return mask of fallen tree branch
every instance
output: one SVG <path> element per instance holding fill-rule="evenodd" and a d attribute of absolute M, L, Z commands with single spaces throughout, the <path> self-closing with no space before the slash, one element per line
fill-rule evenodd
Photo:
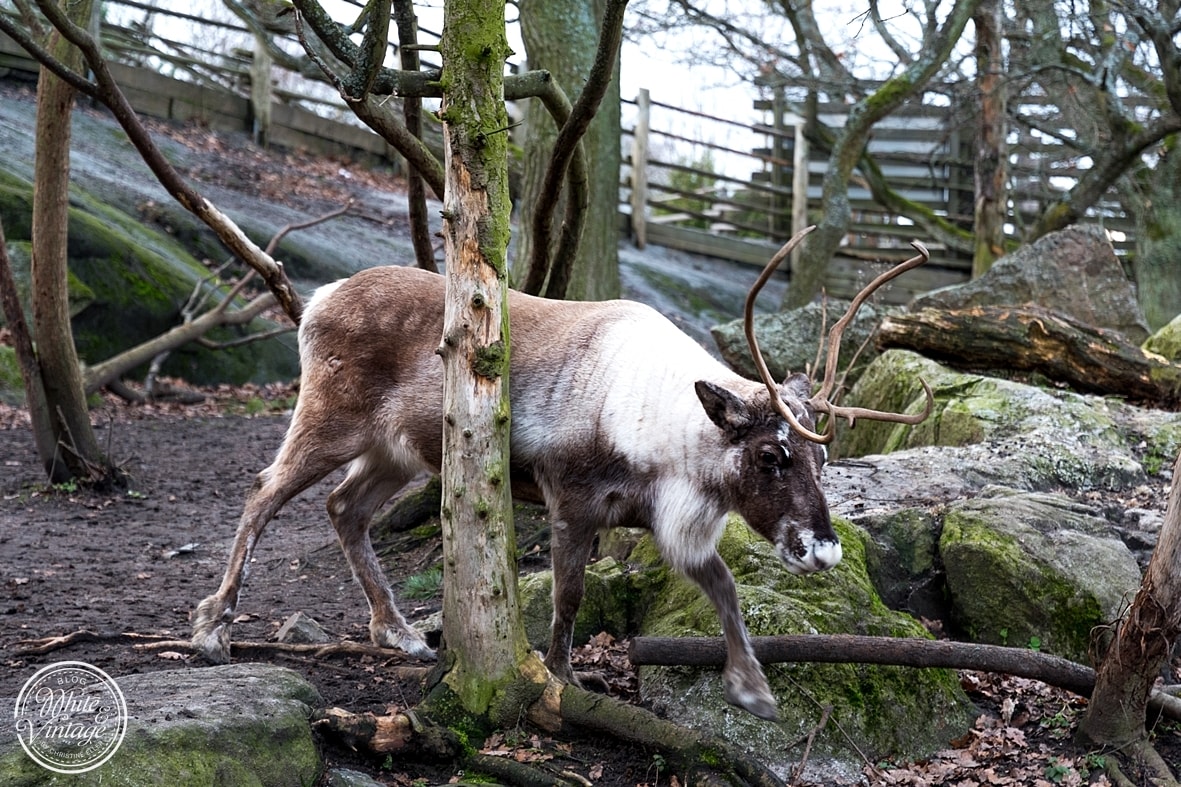
<path fill-rule="evenodd" d="M 100 632 L 85 629 L 66 634 L 28 640 L 22 640 L 14 643 L 21 648 L 14 651 L 13 655 L 17 657 L 40 655 L 81 643 L 94 642 L 140 642 L 144 640 L 167 641 L 163 635 L 154 635 L 129 632 Z"/>
<path fill-rule="evenodd" d="M 171 651 L 194 652 L 191 640 L 177 640 L 165 635 L 157 635 L 132 632 L 102 632 L 83 629 L 66 634 L 19 641 L 15 644 L 20 648 L 12 654 L 17 657 L 40 655 L 82 643 L 131 643 L 134 650 L 141 652 Z M 408 661 L 408 657 L 402 651 L 349 640 L 330 643 L 296 643 L 237 641 L 232 642 L 232 652 L 240 655 L 266 653 L 279 653 L 309 655 L 314 658 L 322 658 L 345 655 L 371 657 L 384 660 Z M 399 676 L 409 678 L 421 678 L 429 671 L 430 667 L 404 666 L 399 668 Z"/>
<path fill-rule="evenodd" d="M 1006 674 L 1034 679 L 1088 698 L 1095 687 L 1095 673 L 1093 669 L 1054 655 L 1022 649 L 954 641 L 848 635 L 783 635 L 751 638 L 756 656 L 764 664 L 794 662 L 877 664 L 920 668 L 966 669 Z M 660 638 L 656 637 L 638 637 L 631 640 L 628 657 L 633 665 L 722 666 L 725 662 L 725 646 L 721 637 Z M 1150 710 L 1181 722 L 1181 701 L 1160 692 L 1154 692 L 1149 701 Z"/>
<path fill-rule="evenodd" d="M 366 656 L 387 660 L 410 661 L 403 651 L 349 640 L 331 643 L 296 643 L 241 641 L 234 641 L 231 645 L 231 652 L 240 655 L 274 653 L 308 655 L 314 658 L 324 658 L 343 655 Z M 175 650 L 195 651 L 190 640 L 165 640 L 133 646 L 135 650 L 142 651 Z M 415 677 L 427 674 L 429 667 L 405 667 L 411 672 L 401 673 L 407 677 Z"/>
<path fill-rule="evenodd" d="M 1181 408 L 1181 366 L 1142 350 L 1115 332 L 1092 327 L 1042 307 L 977 306 L 948 310 L 927 309 L 885 317 L 876 336 L 878 347 L 911 349 L 929 357 L 969 371 L 1008 369 L 1039 373 L 1079 391 L 1124 396 L 1137 401 L 1151 401 L 1155 408 Z"/>

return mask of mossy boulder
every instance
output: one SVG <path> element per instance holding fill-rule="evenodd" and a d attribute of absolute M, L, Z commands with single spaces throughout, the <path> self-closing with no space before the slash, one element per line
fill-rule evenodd
<path fill-rule="evenodd" d="M 888 453 L 923 447 L 978 448 L 977 452 L 947 452 L 947 462 L 962 462 L 970 456 L 978 458 L 959 468 L 962 474 L 974 473 L 990 482 L 1036 491 L 1062 487 L 1077 489 L 1128 489 L 1144 483 L 1147 474 L 1134 455 L 1141 440 L 1159 440 L 1154 434 L 1162 424 L 1174 424 L 1166 430 L 1176 438 L 1176 426 L 1181 420 L 1175 413 L 1145 418 L 1145 411 L 1111 400 L 974 374 L 958 373 L 910 351 L 890 350 L 875 360 L 851 391 L 846 404 L 900 412 L 920 413 L 924 399 L 920 378 L 934 390 L 934 405 L 931 415 L 917 426 L 860 420 L 853 429 L 840 425 L 835 445 L 841 457 Z"/>
<path fill-rule="evenodd" d="M 64 777 L 40 767 L 25 754 L 10 725 L 0 725 L 0 783 L 10 787 L 58 784 L 85 785 L 233 785 L 237 787 L 299 787 L 317 783 L 323 767 L 308 721 L 312 710 L 323 703 L 315 689 L 294 670 L 265 664 L 247 663 L 208 668 L 153 672 L 116 678 L 127 705 L 129 720 L 124 740 L 110 760 L 90 772 Z"/>
<path fill-rule="evenodd" d="M 933 513 L 922 508 L 908 506 L 866 515 L 857 519 L 857 525 L 866 530 L 866 569 L 882 600 L 888 607 L 933 620 L 943 618 L 946 610 L 944 587 L 938 544 L 943 521 Z"/>
<path fill-rule="evenodd" d="M 657 568 L 636 570 L 610 556 L 589 564 L 585 573 L 585 595 L 576 618 L 573 639 L 575 645 L 583 644 L 596 634 L 604 631 L 618 638 L 628 636 L 636 630 L 643 613 L 650 603 L 663 572 Z M 544 652 L 549 646 L 553 610 L 552 601 L 553 574 L 549 570 L 525 575 L 520 582 L 520 605 L 527 639 L 531 646 Z"/>
<path fill-rule="evenodd" d="M 1146 340 L 1142 346 L 1144 350 L 1151 352 L 1175 363 L 1181 361 L 1181 315 L 1178 315 Z"/>
<path fill-rule="evenodd" d="M 724 703 L 720 670 L 679 667 L 641 667 L 642 699 L 677 722 L 717 733 L 767 759 L 777 771 L 784 774 L 801 755 L 800 744 L 820 718 L 821 708 L 831 705 L 838 725 L 870 757 L 920 757 L 938 749 L 970 727 L 975 714 L 952 671 L 851 664 L 800 664 L 765 665 L 782 717 L 778 723 L 765 722 Z M 839 519 L 835 523 L 845 548 L 843 561 L 831 571 L 811 576 L 793 576 L 784 567 L 769 544 L 749 530 L 738 516 L 732 518 L 718 548 L 735 575 L 744 615 L 752 635 L 842 633 L 905 637 L 930 637 L 913 617 L 887 609 L 866 573 L 866 533 Z M 715 636 L 721 633 L 716 611 L 697 587 L 666 570 L 667 581 L 643 621 L 642 634 L 653 636 Z M 811 763 L 823 772 L 855 777 L 863 761 L 831 723 L 817 737 Z M 633 560 L 649 566 L 658 566 L 656 551 L 648 541 L 633 554 Z"/>
<path fill-rule="evenodd" d="M 181 323 L 180 307 L 210 273 L 173 238 L 150 229 L 137 220 L 76 187 L 72 189 L 68 231 L 69 285 L 73 332 L 79 356 L 84 363 L 97 363 Z M 192 344 L 172 352 L 162 371 L 198 383 L 265 381 L 290 378 L 299 374 L 294 334 L 224 350 L 210 350 Z M 32 185 L 0 169 L 0 219 L 4 222 L 16 280 L 28 307 Z M 249 327 L 219 329 L 208 336 L 215 341 L 226 341 L 276 326 L 259 319 Z"/>
<path fill-rule="evenodd" d="M 1022 647 L 1031 646 L 1086 664 L 1093 629 L 1116 620 L 1123 604 L 1131 599 L 1140 584 L 1140 571 L 1135 559 L 1109 523 L 1094 510 L 1059 495 L 1028 493 L 990 486 L 978 498 L 956 502 L 946 512 L 939 546 L 951 598 L 953 620 L 971 641 Z"/>

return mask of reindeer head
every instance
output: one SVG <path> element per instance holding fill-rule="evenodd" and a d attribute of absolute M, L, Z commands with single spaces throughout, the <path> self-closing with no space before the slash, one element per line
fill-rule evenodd
<path fill-rule="evenodd" d="M 776 268 L 814 227 L 809 227 L 795 234 L 769 262 L 748 294 L 744 312 L 744 329 L 755 364 L 768 395 L 768 407 L 760 408 L 726 390 L 707 383 L 697 383 L 697 393 L 711 419 L 735 442 L 744 445 L 737 508 L 754 530 L 771 541 L 789 570 L 796 574 L 823 571 L 836 565 L 842 557 L 841 543 L 831 525 L 827 503 L 821 488 L 821 471 L 826 455 L 824 446 L 834 438 L 836 418 L 846 418 L 852 426 L 857 418 L 917 425 L 931 413 L 933 397 L 927 382 L 920 380 L 927 398 L 923 412 L 910 415 L 834 405 L 832 401 L 841 337 L 862 303 L 884 283 L 928 260 L 929 253 L 918 241 L 913 244 L 920 254 L 879 275 L 855 296 L 844 316 L 833 327 L 829 335 L 824 377 L 817 392 L 812 394 L 812 381 L 805 374 L 790 374 L 782 384 L 775 383 L 760 352 L 753 327 L 753 306 L 758 293 Z M 816 418 L 820 413 L 829 416 L 824 433 L 817 430 Z"/>
<path fill-rule="evenodd" d="M 839 540 L 831 524 L 827 503 L 821 487 L 821 469 L 825 460 L 825 447 L 800 435 L 778 413 L 779 405 L 793 410 L 795 419 L 814 431 L 814 414 L 808 402 L 812 384 L 805 374 L 790 375 L 772 397 L 752 384 L 742 393 L 710 382 L 697 381 L 695 390 L 707 414 L 736 450 L 736 466 L 729 492 L 733 509 L 740 513 L 753 530 L 771 542 L 789 570 L 801 574 L 825 570 L 839 563 L 842 553 Z"/>

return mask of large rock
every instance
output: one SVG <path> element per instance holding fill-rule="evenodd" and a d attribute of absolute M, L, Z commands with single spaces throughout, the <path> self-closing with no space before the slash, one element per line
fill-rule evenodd
<path fill-rule="evenodd" d="M 217 785 L 227 787 L 299 787 L 316 783 L 323 768 L 308 721 L 312 709 L 323 703 L 315 689 L 293 670 L 265 664 L 242 663 L 209 668 L 154 672 L 115 678 L 127 703 L 129 719 L 124 740 L 110 760 L 92 771 L 64 778 L 36 764 L 23 752 L 11 724 L 0 724 L 0 784 L 11 787 L 58 784 L 142 787 L 146 785 Z"/>
<path fill-rule="evenodd" d="M 70 297 L 73 333 L 82 362 L 95 364 L 181 323 L 180 308 L 209 271 L 170 236 L 155 231 L 76 186 L 72 191 L 69 218 Z M 293 333 L 216 352 L 193 344 L 172 352 L 163 368 L 165 374 L 183 377 L 195 383 L 270 381 L 298 376 L 298 357 Z M 17 284 L 28 312 L 32 184 L 0 169 L 0 219 L 4 225 Z M 210 333 L 211 340 L 224 341 L 277 327 L 269 321 L 257 320 L 247 328 L 221 328 Z"/>
<path fill-rule="evenodd" d="M 1135 407 L 1120 401 L 953 371 L 909 351 L 891 350 L 878 357 L 850 393 L 846 404 L 903 412 L 920 412 L 924 398 L 919 380 L 924 378 L 936 394 L 933 412 L 927 420 L 916 426 L 860 420 L 854 429 L 840 426 L 834 448 L 843 458 L 934 446 L 960 450 L 939 451 L 933 464 L 944 464 L 956 478 L 978 489 L 991 482 L 1024 490 L 1078 489 L 1130 489 L 1144 483 L 1148 475 L 1169 467 L 1181 448 L 1181 415 Z M 943 476 L 938 470 L 922 480 L 925 486 Z"/>
<path fill-rule="evenodd" d="M 753 752 L 784 776 L 801 756 L 800 743 L 819 720 L 822 707 L 830 705 L 841 728 L 870 757 L 918 758 L 942 747 L 969 727 L 975 715 L 952 671 L 857 665 L 799 663 L 767 666 L 766 673 L 779 703 L 781 721 L 770 724 L 724 703 L 720 670 L 677 667 L 641 667 L 641 691 L 644 701 L 677 722 L 716 733 Z M 753 635 L 843 633 L 909 637 L 930 637 L 914 618 L 889 610 L 879 598 L 865 570 L 865 534 L 839 520 L 835 522 L 845 548 L 843 561 L 832 571 L 805 577 L 789 574 L 770 546 L 734 517 L 718 548 L 735 575 L 745 618 Z M 721 631 L 715 610 L 697 587 L 669 572 L 669 580 L 644 619 L 641 633 L 653 636 L 717 636 Z M 848 740 L 830 724 L 818 735 L 809 764 L 809 777 L 857 778 L 862 764 L 861 755 L 849 748 Z M 657 565 L 655 551 L 649 544 L 639 547 L 633 558 Z"/>
<path fill-rule="evenodd" d="M 1040 649 L 1086 664 L 1093 630 L 1117 620 L 1122 606 L 1133 597 L 1140 584 L 1140 570 L 1131 552 L 1118 537 L 1113 526 L 1094 510 L 1059 495 L 1024 493 L 990 486 L 978 498 L 957 502 L 945 513 L 939 548 L 951 597 L 953 621 L 971 641 Z"/>
<path fill-rule="evenodd" d="M 626 637 L 637 629 L 643 613 L 651 602 L 661 575 L 650 569 L 634 569 L 610 556 L 589 565 L 585 573 L 585 594 L 576 617 L 573 638 L 576 644 L 585 642 L 594 635 L 605 631 L 618 638 Z M 548 648 L 553 614 L 552 593 L 553 581 L 552 570 L 530 573 L 522 578 L 519 585 L 521 614 L 527 639 L 531 646 L 544 652 Z"/>
<path fill-rule="evenodd" d="M 943 310 L 985 305 L 1016 306 L 1034 303 L 1059 312 L 1091 326 L 1119 331 L 1132 343 L 1139 344 L 1149 336 L 1149 330 L 1137 300 L 1135 290 L 1125 274 L 1104 229 L 1094 225 L 1077 225 L 1045 236 L 996 261 L 986 274 L 965 284 L 946 287 L 916 298 L 910 305 L 911 309 L 931 308 Z"/>
<path fill-rule="evenodd" d="M 821 335 L 821 326 L 830 328 L 849 306 L 848 302 L 830 300 L 826 303 L 812 303 L 797 309 L 768 314 L 756 314 L 754 318 L 756 337 L 769 370 L 777 380 L 782 380 L 790 372 L 804 372 L 815 367 L 822 370 L 827 357 L 827 348 Z M 857 365 L 847 379 L 850 384 L 856 380 L 857 375 L 877 354 L 876 347 L 865 342 L 877 327 L 881 315 L 869 304 L 861 307 L 852 323 L 846 329 L 842 346 L 843 352 L 841 368 L 845 367 L 863 345 Z M 755 379 L 759 379 L 745 335 L 744 321 L 740 319 L 714 326 L 711 332 L 723 360 L 740 374 Z M 820 379 L 821 373 L 813 369 L 813 378 Z"/>
<path fill-rule="evenodd" d="M 1143 349 L 1160 356 L 1174 363 L 1181 362 L 1181 315 L 1178 315 L 1146 340 L 1142 345 Z"/>

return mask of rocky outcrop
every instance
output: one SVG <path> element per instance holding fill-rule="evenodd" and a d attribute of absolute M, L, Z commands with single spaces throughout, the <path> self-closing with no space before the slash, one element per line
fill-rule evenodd
<path fill-rule="evenodd" d="M 827 347 L 822 345 L 821 326 L 830 326 L 843 315 L 849 304 L 841 301 L 830 300 L 824 303 L 812 303 L 798 309 L 768 314 L 755 314 L 754 321 L 756 336 L 769 370 L 777 380 L 783 380 L 789 372 L 804 372 L 817 369 L 822 370 L 827 358 Z M 864 305 L 846 330 L 843 342 L 842 370 L 857 354 L 857 362 L 848 378 L 849 385 L 879 352 L 868 341 L 879 321 L 881 315 L 870 305 Z M 754 379 L 758 377 L 745 335 L 744 320 L 735 320 L 714 327 L 711 332 L 723 360 L 739 373 Z M 822 374 L 814 371 L 814 377 L 818 379 Z"/>
<path fill-rule="evenodd" d="M 1148 338 L 1149 330 L 1138 303 L 1135 290 L 1124 271 L 1103 228 L 1093 225 L 1077 225 L 1045 236 L 996 261 L 985 274 L 968 283 L 940 289 L 914 299 L 908 308 L 958 309 L 973 306 L 1020 306 L 1033 303 L 1052 309 L 1087 325 L 1118 331 L 1136 345 Z"/>
<path fill-rule="evenodd" d="M 295 671 L 266 664 L 244 663 L 216 667 L 163 671 L 116 678 L 127 705 L 129 721 L 123 742 L 111 759 L 95 770 L 68 777 L 71 785 L 232 785 L 244 787 L 300 787 L 317 782 L 323 767 L 308 721 L 312 709 L 322 704 L 317 691 Z M 60 777 L 31 761 L 15 738 L 11 725 L 0 725 L 0 784 L 13 787 L 55 784 Z"/>
<path fill-rule="evenodd" d="M 69 292 L 74 340 L 83 363 L 95 364 L 164 332 L 182 322 L 181 309 L 190 296 L 210 276 L 210 272 L 169 235 L 157 231 L 77 187 L 71 197 L 69 236 L 70 273 Z M 298 360 L 293 333 L 219 351 L 192 344 L 172 352 L 164 366 L 164 372 L 197 383 L 268 381 L 298 376 Z M 0 210 L 18 289 L 29 313 L 32 183 L 0 170 Z M 258 319 L 251 326 L 217 329 L 209 335 L 215 341 L 227 341 L 277 327 L 274 322 Z"/>

